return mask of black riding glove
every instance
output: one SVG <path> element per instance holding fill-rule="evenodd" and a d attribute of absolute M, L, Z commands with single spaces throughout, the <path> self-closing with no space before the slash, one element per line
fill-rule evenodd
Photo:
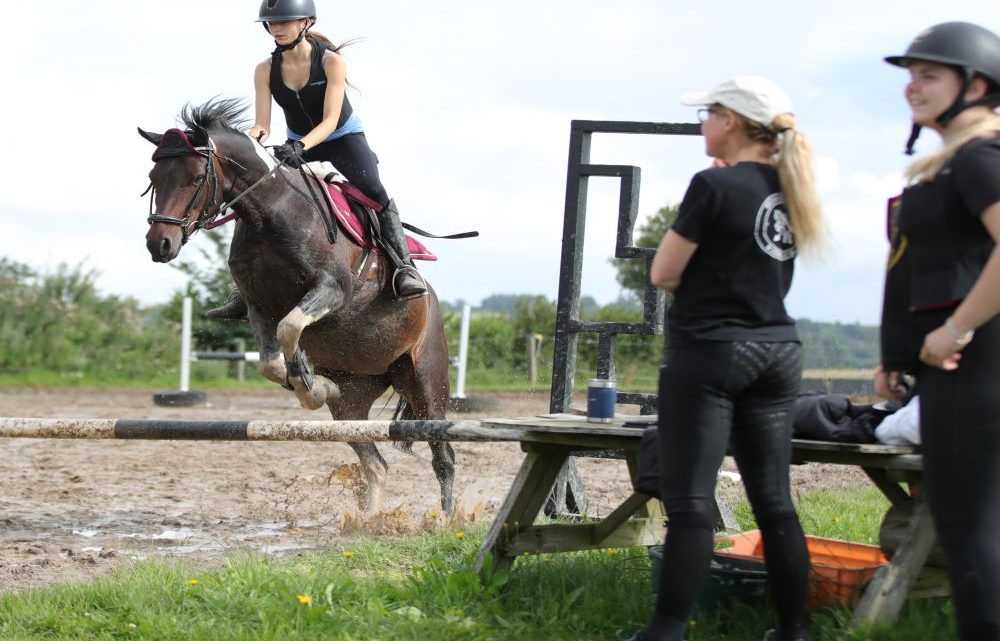
<path fill-rule="evenodd" d="M 287 166 L 298 169 L 306 162 L 303 156 L 305 151 L 303 143 L 299 140 L 288 140 L 283 144 L 274 148 L 273 154 L 279 161 L 283 161 Z"/>

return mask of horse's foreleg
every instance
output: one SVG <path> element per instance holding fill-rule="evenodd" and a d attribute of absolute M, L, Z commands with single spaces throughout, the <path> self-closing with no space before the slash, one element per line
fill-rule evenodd
<path fill-rule="evenodd" d="M 289 389 L 287 382 L 286 366 L 276 336 L 276 331 L 273 325 L 268 325 L 262 322 L 256 313 L 251 307 L 249 314 L 251 327 L 255 335 L 260 353 L 259 371 L 267 379 Z"/>
<path fill-rule="evenodd" d="M 290 386 L 305 409 L 317 409 L 332 400 L 340 397 L 340 391 L 336 384 L 322 376 L 313 376 L 310 371 L 303 352 L 299 348 L 299 340 L 304 329 L 322 318 L 331 311 L 329 307 L 319 307 L 312 310 L 304 309 L 305 301 L 294 309 L 277 324 L 277 338 L 284 356 L 284 363 L 287 374 L 286 383 Z"/>

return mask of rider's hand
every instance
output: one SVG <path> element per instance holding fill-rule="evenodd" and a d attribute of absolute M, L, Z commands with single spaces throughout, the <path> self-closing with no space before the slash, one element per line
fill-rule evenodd
<path fill-rule="evenodd" d="M 279 160 L 284 162 L 288 166 L 294 168 L 299 168 L 306 162 L 303 156 L 305 150 L 302 142 L 298 140 L 288 140 L 283 144 L 274 148 L 273 152 L 275 157 Z"/>
<path fill-rule="evenodd" d="M 880 365 L 876 370 L 874 376 L 874 386 L 877 395 L 888 400 L 901 401 L 905 396 L 908 391 L 908 385 L 900 372 L 894 371 L 887 371 Z"/>
<path fill-rule="evenodd" d="M 256 140 L 257 142 L 262 143 L 268 138 L 269 132 L 263 127 L 259 125 L 255 125 L 248 131 L 248 135 Z"/>

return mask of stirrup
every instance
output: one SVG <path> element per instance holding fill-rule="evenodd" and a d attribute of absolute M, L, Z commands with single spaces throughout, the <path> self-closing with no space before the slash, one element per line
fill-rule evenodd
<path fill-rule="evenodd" d="M 409 265 L 405 265 L 396 269 L 392 276 L 391 281 L 394 297 L 398 300 L 409 300 L 421 297 L 427 295 L 427 290 L 425 282 L 419 272 L 413 267 Z M 411 274 L 415 277 L 419 284 L 414 289 L 402 295 L 397 287 L 397 280 L 402 276 L 407 274 Z"/>

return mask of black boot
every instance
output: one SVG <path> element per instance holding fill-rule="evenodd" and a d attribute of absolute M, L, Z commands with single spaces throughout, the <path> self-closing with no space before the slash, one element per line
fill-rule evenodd
<path fill-rule="evenodd" d="M 400 222 L 399 214 L 394 201 L 390 200 L 384 209 L 378 213 L 378 218 L 382 242 L 388 256 L 395 268 L 391 281 L 395 298 L 399 300 L 406 300 L 420 297 L 426 295 L 427 291 L 425 283 L 416 268 L 412 266 L 404 232 Z"/>
<path fill-rule="evenodd" d="M 223 305 L 205 312 L 206 316 L 213 319 L 231 322 L 248 322 L 248 311 L 247 306 L 241 294 L 238 289 L 234 287 L 231 292 L 227 300 Z"/>

